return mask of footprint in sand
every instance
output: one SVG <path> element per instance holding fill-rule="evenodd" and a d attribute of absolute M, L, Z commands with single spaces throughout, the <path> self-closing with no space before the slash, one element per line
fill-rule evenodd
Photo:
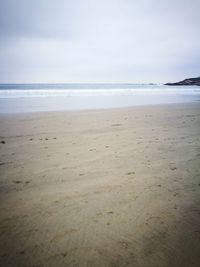
<path fill-rule="evenodd" d="M 178 168 L 174 167 L 171 167 L 170 170 L 176 170 Z"/>
<path fill-rule="evenodd" d="M 17 184 L 24 183 L 22 181 L 18 180 L 14 180 L 12 182 Z"/>
<path fill-rule="evenodd" d="M 133 171 L 131 172 L 126 173 L 126 175 L 132 175 L 136 173 Z"/>
<path fill-rule="evenodd" d="M 10 162 L 0 162 L 0 166 L 5 165 L 9 163 L 12 163 Z"/>
<path fill-rule="evenodd" d="M 129 245 L 128 242 L 124 241 L 118 241 L 119 245 L 123 247 L 124 249 L 128 249 Z"/>
<path fill-rule="evenodd" d="M 112 211 L 108 211 L 105 213 L 110 214 L 114 214 L 114 212 Z"/>
<path fill-rule="evenodd" d="M 25 250 L 21 250 L 23 251 L 19 251 L 18 254 L 23 255 L 25 254 Z"/>
<path fill-rule="evenodd" d="M 66 257 L 68 253 L 66 252 L 60 254 L 64 257 Z"/>
<path fill-rule="evenodd" d="M 20 180 L 13 180 L 12 182 L 17 184 L 26 183 L 24 184 L 29 184 L 30 182 L 31 181 L 26 181 L 24 182 Z"/>

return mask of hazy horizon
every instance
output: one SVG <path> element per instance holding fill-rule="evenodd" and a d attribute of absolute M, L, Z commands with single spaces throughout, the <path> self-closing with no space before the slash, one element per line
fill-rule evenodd
<path fill-rule="evenodd" d="M 83 84 L 94 85 L 99 85 L 103 84 L 108 85 L 118 85 L 122 84 L 127 85 L 165 85 L 165 83 L 147 82 L 143 83 L 131 82 L 105 82 L 101 81 L 103 82 L 27 82 L 23 83 L 19 82 L 15 83 L 5 83 L 7 82 L 0 83 L 0 85 L 23 85 L 46 84 L 52 84 L 50 85 L 57 84 L 80 84 L 85 85 Z M 187 77 L 182 79 L 182 80 L 192 78 L 199 78 L 200 76 L 196 77 Z M 175 82 L 179 82 L 177 79 Z M 195 85 L 190 85 L 193 86 Z"/>
<path fill-rule="evenodd" d="M 199 32 L 200 18 L 199 14 L 200 6 L 200 1 L 196 0 L 186 1 L 177 0 L 171 1 L 159 0 L 138 0 L 134 1 L 126 0 L 98 0 L 94 1 L 90 0 L 60 0 L 56 2 L 52 0 L 17 0 L 0 1 L 1 5 L 0 16 L 0 83 L 28 84 L 33 83 L 125 83 L 131 84 L 176 82 L 187 78 L 199 76 L 200 64 L 200 43 Z"/>

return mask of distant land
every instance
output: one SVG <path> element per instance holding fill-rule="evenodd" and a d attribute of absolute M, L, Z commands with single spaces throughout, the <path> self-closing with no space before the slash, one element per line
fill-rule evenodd
<path fill-rule="evenodd" d="M 200 86 L 200 77 L 196 77 L 198 78 L 189 78 L 182 81 L 181 81 L 174 83 L 167 83 L 164 85 L 173 86 L 177 86 L 186 85 L 190 86 L 195 85 Z"/>

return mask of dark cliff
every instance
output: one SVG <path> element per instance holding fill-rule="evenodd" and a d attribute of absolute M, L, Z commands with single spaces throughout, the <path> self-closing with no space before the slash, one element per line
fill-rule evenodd
<path fill-rule="evenodd" d="M 173 83 L 167 83 L 164 85 L 173 86 L 179 86 L 184 85 L 188 86 L 186 85 L 190 86 L 195 85 L 200 86 L 200 77 L 196 77 L 198 78 L 189 78 L 179 82 Z"/>

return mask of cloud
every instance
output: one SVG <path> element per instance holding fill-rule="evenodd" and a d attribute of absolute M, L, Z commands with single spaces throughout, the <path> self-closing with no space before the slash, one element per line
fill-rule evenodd
<path fill-rule="evenodd" d="M 47 0 L 9 0 L 1 1 L 0 18 L 0 82 L 152 82 L 162 82 L 179 79 L 189 76 L 199 76 L 200 58 L 199 53 L 200 47 L 199 28 L 200 20 L 198 12 L 200 5 L 198 0 L 185 1 L 175 0 L 138 0 L 134 1 L 126 0 L 61 0 L 57 1 Z"/>

